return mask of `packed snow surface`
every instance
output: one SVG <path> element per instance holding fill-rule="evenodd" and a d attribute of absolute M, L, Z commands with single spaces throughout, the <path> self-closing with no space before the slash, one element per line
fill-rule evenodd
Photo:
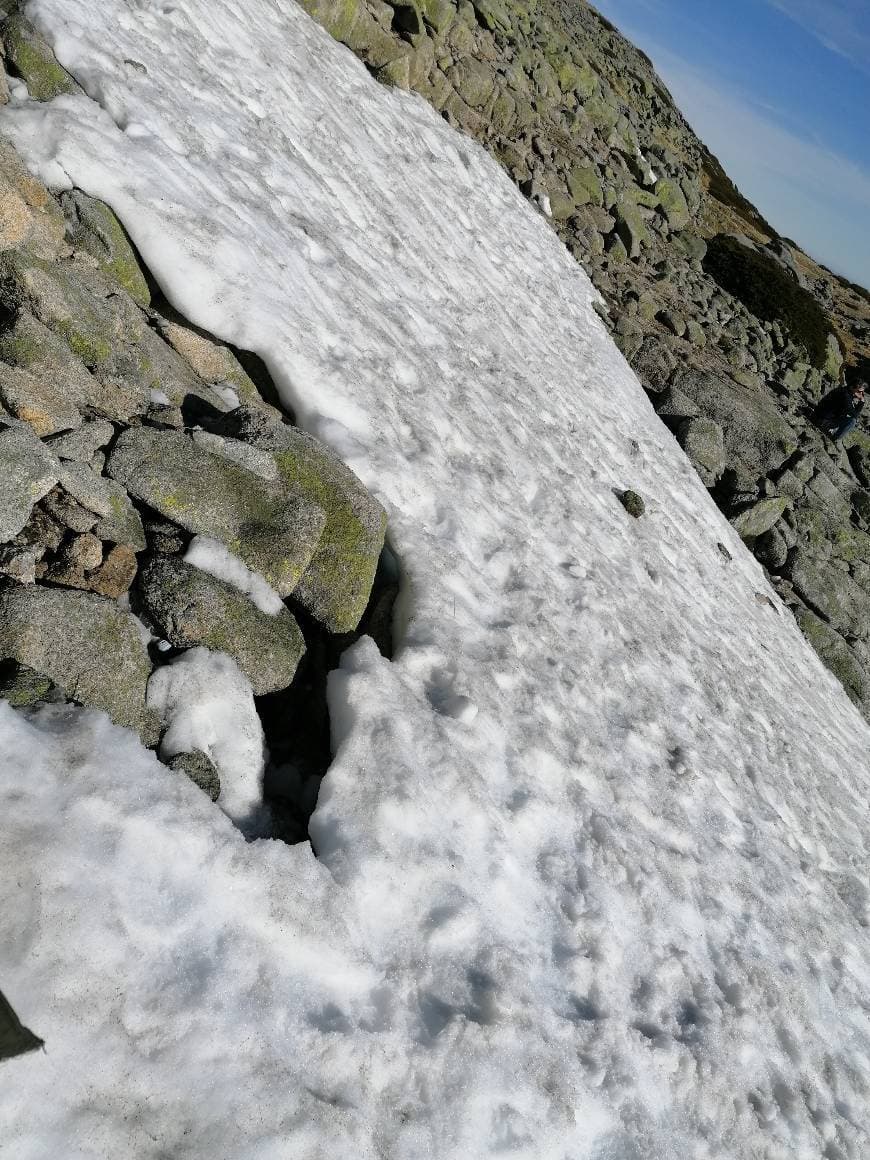
<path fill-rule="evenodd" d="M 74 184 L 112 203 L 175 305 L 200 325 L 263 356 L 306 428 L 332 444 L 384 502 L 404 578 L 394 663 L 364 640 L 347 653 L 330 686 L 335 755 L 311 826 L 315 849 L 245 839 L 209 799 L 97 714 L 52 710 L 29 722 L 0 705 L 0 987 L 47 1049 L 2 1065 L 2 1148 L 10 1157 L 265 1160 L 679 1159 L 852 1160 L 869 1154 L 870 1008 L 867 726 L 811 652 L 662 426 L 594 313 L 590 282 L 493 162 L 415 97 L 381 88 L 290 0 L 38 0 L 26 7 L 92 98 L 64 97 L 43 108 L 15 101 L 0 126 L 55 186 Z M 632 520 L 614 494 L 629 486 L 645 496 L 647 515 Z"/>

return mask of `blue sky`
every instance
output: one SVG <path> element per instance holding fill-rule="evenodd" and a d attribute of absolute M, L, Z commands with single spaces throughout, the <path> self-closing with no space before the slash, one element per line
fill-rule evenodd
<path fill-rule="evenodd" d="M 818 260 L 866 286 L 870 286 L 870 0 L 626 0 L 597 0 L 595 6 L 650 56 L 685 116 L 740 188 L 782 234 L 793 238 Z"/>

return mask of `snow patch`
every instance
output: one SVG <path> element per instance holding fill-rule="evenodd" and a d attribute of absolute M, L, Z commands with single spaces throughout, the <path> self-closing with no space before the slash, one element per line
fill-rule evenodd
<path fill-rule="evenodd" d="M 154 672 L 148 683 L 148 703 L 168 725 L 160 745 L 160 754 L 164 761 L 180 753 L 200 750 L 214 762 L 221 780 L 220 806 L 229 817 L 241 825 L 256 816 L 262 804 L 262 779 L 264 764 L 263 733 L 249 682 L 229 656 L 199 647 L 185 652 Z"/>

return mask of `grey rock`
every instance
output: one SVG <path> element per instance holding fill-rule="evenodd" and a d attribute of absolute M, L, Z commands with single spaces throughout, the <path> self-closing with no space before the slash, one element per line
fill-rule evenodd
<path fill-rule="evenodd" d="M 55 435 L 45 440 L 47 446 L 61 459 L 72 460 L 86 464 L 91 461 L 96 451 L 107 446 L 114 436 L 115 430 L 112 424 L 106 421 L 91 421 L 83 424 L 75 430 Z"/>
<path fill-rule="evenodd" d="M 60 461 L 40 441 L 29 426 L 22 423 L 0 429 L 0 542 L 11 540 L 22 530 L 29 520 L 34 504 L 48 494 L 57 482 L 62 468 Z"/>
<path fill-rule="evenodd" d="M 795 614 L 800 628 L 822 661 L 841 683 L 852 701 L 866 712 L 870 705 L 870 676 L 854 652 L 833 627 L 807 608 L 799 608 Z"/>
<path fill-rule="evenodd" d="M 135 619 L 112 602 L 89 593 L 44 587 L 13 585 L 0 590 L 0 657 L 14 660 L 45 675 L 70 698 L 87 707 L 105 710 L 117 724 L 136 729 L 147 745 L 156 741 L 157 721 L 145 704 L 146 684 L 152 668 Z"/>
<path fill-rule="evenodd" d="M 19 544 L 14 542 L 0 546 L 0 573 L 20 583 L 31 584 L 35 582 L 36 576 L 36 565 L 42 554 L 36 546 Z"/>
<path fill-rule="evenodd" d="M 777 572 L 784 566 L 788 558 L 788 544 L 779 527 L 774 526 L 757 538 L 753 547 L 754 554 L 761 564 L 771 572 Z"/>
<path fill-rule="evenodd" d="M 642 497 L 635 491 L 628 489 L 618 494 L 618 499 L 628 514 L 634 518 L 639 518 L 645 514 L 645 503 Z"/>
<path fill-rule="evenodd" d="M 304 640 L 292 614 L 286 609 L 274 616 L 261 612 L 246 596 L 222 581 L 174 557 L 158 557 L 151 561 L 139 575 L 138 590 L 145 617 L 158 633 L 177 647 L 203 645 L 211 650 L 224 652 L 233 657 L 250 681 L 256 696 L 284 689 L 290 684 L 305 649 Z"/>
<path fill-rule="evenodd" d="M 68 222 L 68 235 L 74 246 L 90 254 L 107 274 L 113 278 L 140 304 L 147 305 L 151 299 L 148 284 L 124 229 L 110 206 L 76 189 L 60 195 L 61 205 Z"/>
<path fill-rule="evenodd" d="M 729 463 L 740 463 L 758 476 L 780 467 L 798 449 L 795 433 L 767 392 L 762 389 L 743 387 L 727 379 L 688 368 L 677 370 L 673 378 L 673 385 L 694 400 L 703 414 L 719 423 L 723 430 Z"/>
<path fill-rule="evenodd" d="M 870 610 L 865 592 L 851 579 L 848 573 L 825 565 L 812 557 L 800 547 L 795 550 L 786 567 L 785 573 L 804 602 L 821 615 L 839 632 L 858 637 L 866 636 L 870 627 Z"/>
<path fill-rule="evenodd" d="M 220 791 L 220 779 L 216 768 L 208 756 L 199 750 L 177 754 L 165 762 L 171 770 L 184 774 L 215 802 L 219 799 Z"/>
<path fill-rule="evenodd" d="M 94 527 L 98 520 L 98 516 L 88 508 L 78 502 L 61 487 L 55 487 L 44 498 L 41 505 L 44 510 L 53 521 L 74 532 L 79 533 L 89 532 Z"/>
<path fill-rule="evenodd" d="M 145 521 L 144 529 L 147 546 L 151 553 L 157 555 L 174 555 L 183 554 L 190 539 L 189 535 L 175 525 L 168 521 L 152 520 Z"/>
<path fill-rule="evenodd" d="M 726 464 L 726 458 L 722 428 L 713 420 L 702 418 L 689 418 L 680 425 L 677 432 L 677 438 L 705 485 L 709 487 L 714 486 L 724 471 Z"/>
<path fill-rule="evenodd" d="M 790 502 L 787 497 L 770 497 L 753 504 L 732 517 L 731 522 L 742 539 L 749 540 L 762 535 L 766 532 L 780 519 Z"/>
<path fill-rule="evenodd" d="M 681 338 L 686 332 L 686 322 L 684 318 L 675 312 L 668 309 L 662 309 L 657 316 L 658 321 L 676 336 Z"/>
<path fill-rule="evenodd" d="M 111 495 L 111 486 L 117 489 L 117 485 L 95 473 L 85 464 L 74 461 L 68 461 L 61 464 L 59 483 L 76 501 L 102 518 L 112 513 Z"/>
<path fill-rule="evenodd" d="M 0 402 L 8 413 L 29 425 L 37 436 L 44 437 L 79 426 L 82 420 L 79 410 L 56 380 L 56 376 L 37 376 L 20 367 L 12 367 L 0 362 Z"/>
<path fill-rule="evenodd" d="M 267 481 L 238 466 L 197 446 L 190 437 L 179 432 L 142 427 L 128 429 L 120 436 L 109 457 L 106 470 L 134 496 L 188 531 L 216 538 L 262 576 L 282 597 L 295 590 L 317 547 L 327 519 L 320 506 L 280 482 Z"/>
<path fill-rule="evenodd" d="M 347 632 L 356 628 L 366 607 L 385 536 L 386 512 L 347 466 L 318 441 L 298 429 L 281 424 L 264 422 L 257 412 L 247 408 L 240 408 L 223 421 L 226 427 L 247 442 L 271 455 L 285 484 L 325 513 L 326 520 L 321 537 L 293 596 L 306 611 L 332 632 Z"/>

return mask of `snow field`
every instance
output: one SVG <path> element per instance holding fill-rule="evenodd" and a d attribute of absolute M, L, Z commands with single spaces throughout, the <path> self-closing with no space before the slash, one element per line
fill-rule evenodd
<path fill-rule="evenodd" d="M 174 305 L 199 325 L 262 356 L 305 427 L 332 445 L 385 504 L 404 579 L 393 664 L 363 639 L 329 680 L 335 755 L 311 825 L 314 848 L 250 843 L 195 789 L 95 714 L 51 711 L 30 722 L 0 711 L 0 984 L 47 1051 L 5 1065 L 15 1082 L 0 1087 L 0 1113 L 15 1157 L 322 1158 L 596 1160 L 681 1157 L 854 1160 L 868 1151 L 868 728 L 804 641 L 658 419 L 594 313 L 590 282 L 491 160 L 414 97 L 381 88 L 290 0 L 105 0 L 36 0 L 26 7 L 93 99 L 63 97 L 43 108 L 16 97 L 0 124 L 44 180 L 79 186 L 112 204 Z M 646 498 L 647 516 L 632 521 L 614 495 L 630 485 Z"/>

